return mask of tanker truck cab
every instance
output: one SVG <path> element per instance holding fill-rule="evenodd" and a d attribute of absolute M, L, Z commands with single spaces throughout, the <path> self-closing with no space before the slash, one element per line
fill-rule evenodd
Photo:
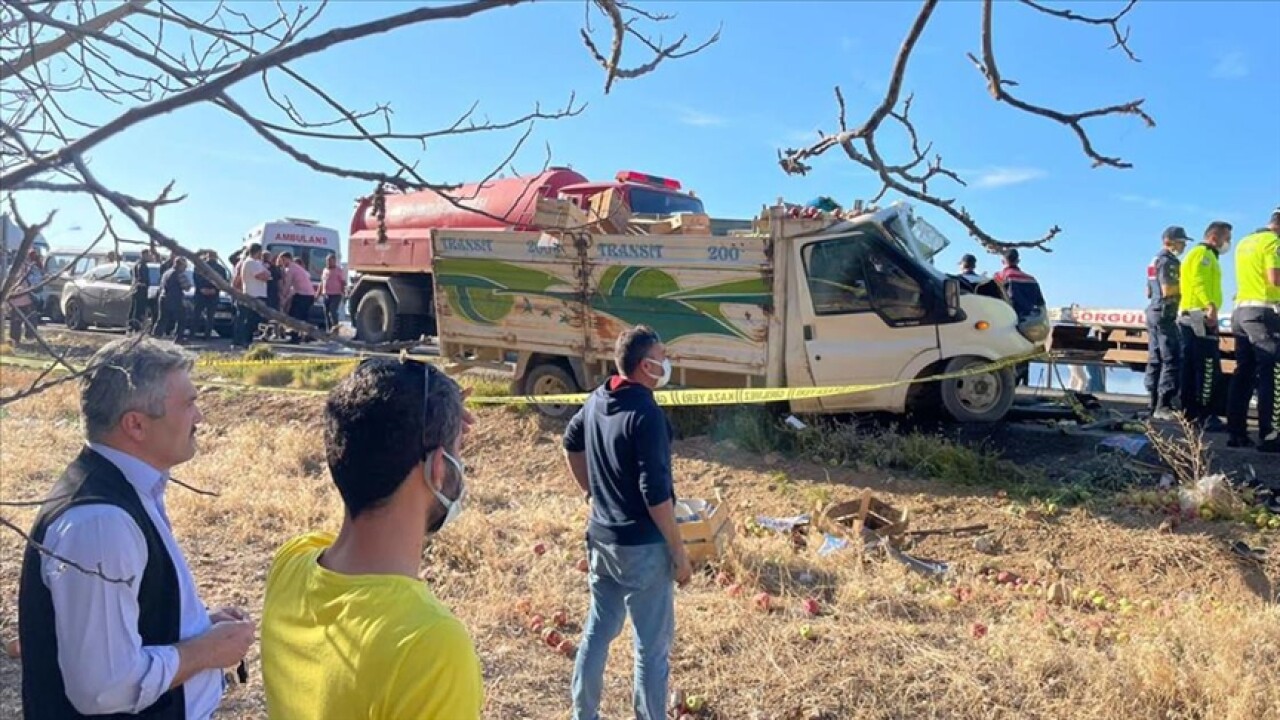
<path fill-rule="evenodd" d="M 683 191 L 680 181 L 628 170 L 617 172 L 614 182 L 580 183 L 559 188 L 560 197 L 572 200 L 583 210 L 589 210 L 593 196 L 612 190 L 618 191 L 632 216 L 644 219 L 662 219 L 680 214 L 706 214 L 702 201 L 691 193 Z"/>
<path fill-rule="evenodd" d="M 959 371 L 1032 351 L 1036 344 L 1020 333 L 1012 307 L 997 299 L 961 293 L 959 281 L 935 269 L 930 262 L 937 239 L 917 236 L 915 226 L 924 230 L 905 205 L 897 205 L 828 228 L 814 236 L 793 238 L 787 257 L 789 282 L 781 284 L 787 296 L 777 303 L 785 309 L 785 370 L 789 386 L 880 385 Z M 960 422 L 987 422 L 1001 419 L 1014 401 L 1015 382 L 1013 368 L 1004 368 L 965 378 L 910 385 L 902 384 L 871 391 L 791 403 L 795 410 L 805 412 L 907 411 L 924 405 L 941 409 Z"/>

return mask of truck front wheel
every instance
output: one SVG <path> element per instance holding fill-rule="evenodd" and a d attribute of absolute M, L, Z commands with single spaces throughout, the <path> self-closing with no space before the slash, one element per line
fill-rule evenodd
<path fill-rule="evenodd" d="M 961 423 L 989 423 L 1001 420 L 1013 404 L 1015 393 L 1015 375 L 1013 369 L 1008 367 L 958 378 L 941 381 L 940 390 L 943 405 L 952 418 Z M 952 358 L 943 370 L 944 374 L 959 373 L 985 365 L 989 362 L 977 356 Z"/>
<path fill-rule="evenodd" d="M 368 291 L 359 301 L 353 324 L 360 339 L 365 342 L 374 343 L 392 342 L 397 338 L 398 326 L 395 302 L 390 292 L 382 287 Z"/>
<path fill-rule="evenodd" d="M 560 363 L 547 362 L 530 369 L 526 374 L 523 385 L 524 394 L 534 396 L 578 393 L 579 389 L 569 369 Z M 535 409 L 542 415 L 557 419 L 566 419 L 576 412 L 578 406 L 567 404 L 536 404 Z"/>

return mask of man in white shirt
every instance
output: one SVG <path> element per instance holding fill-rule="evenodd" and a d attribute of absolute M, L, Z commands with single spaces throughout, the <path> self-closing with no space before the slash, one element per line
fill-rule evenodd
<path fill-rule="evenodd" d="M 254 243 L 247 248 L 246 254 L 237 266 L 232 286 L 240 290 L 250 297 L 265 303 L 267 298 L 267 282 L 271 276 L 266 266 L 262 261 L 262 248 L 260 244 Z M 235 332 L 233 338 L 233 347 L 248 347 L 262 319 L 258 312 L 245 306 L 238 305 Z"/>
<path fill-rule="evenodd" d="M 205 720 L 217 709 L 224 690 L 223 670 L 237 666 L 254 641 L 255 625 L 240 609 L 228 608 L 210 613 L 202 601 L 166 514 L 164 493 L 171 468 L 194 457 L 196 427 L 203 420 L 190 374 L 194 358 L 171 343 L 147 338 L 115 340 L 96 352 L 81 382 L 81 404 L 88 443 L 45 499 L 29 536 L 49 551 L 27 546 L 19 585 L 19 627 L 23 672 L 23 713 L 27 720 L 60 719 L 112 714 L 171 720 Z"/>

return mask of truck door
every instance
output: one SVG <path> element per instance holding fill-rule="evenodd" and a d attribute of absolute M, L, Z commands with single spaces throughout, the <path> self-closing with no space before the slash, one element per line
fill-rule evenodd
<path fill-rule="evenodd" d="M 800 257 L 797 269 L 802 278 L 798 291 L 804 346 L 814 386 L 878 384 L 909 377 L 940 357 L 938 333 L 931 319 L 931 286 L 910 260 L 884 240 L 871 228 L 840 237 L 822 238 L 796 246 Z M 902 411 L 905 404 L 905 387 L 822 398 L 822 408 L 827 411 Z"/>

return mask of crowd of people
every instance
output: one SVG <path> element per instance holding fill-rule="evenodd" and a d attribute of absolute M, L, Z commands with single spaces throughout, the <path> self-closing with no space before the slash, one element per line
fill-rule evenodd
<path fill-rule="evenodd" d="M 148 327 L 151 335 L 183 344 L 192 339 L 210 339 L 214 335 L 220 291 L 214 282 L 200 273 L 194 272 L 185 257 L 143 248 L 130 268 L 130 303 L 127 326 L 132 333 Z M 348 283 L 346 271 L 338 265 L 336 255 L 328 255 L 319 283 L 313 282 L 309 270 L 288 251 L 273 255 L 256 244 L 229 256 L 234 269 L 228 272 L 213 249 L 200 249 L 196 255 L 233 287 L 298 320 L 307 322 L 317 298 L 322 298 L 325 330 L 336 328 Z M 10 341 L 18 344 L 33 337 L 41 321 L 41 308 L 36 295 L 56 273 L 47 271 L 40 252 L 32 248 L 19 268 L 13 290 L 5 309 Z M 237 306 L 233 346 L 246 347 L 255 339 L 288 339 L 294 342 L 308 341 L 294 333 L 284 332 L 252 310 Z M 124 260 L 111 250 L 100 262 L 115 264 Z M 151 268 L 157 268 L 158 283 L 153 279 Z"/>
<path fill-rule="evenodd" d="M 33 522 L 20 576 L 19 605 L 23 712 L 31 720 L 102 715 L 197 720 L 209 719 L 221 704 L 232 668 L 247 678 L 246 657 L 260 626 L 242 607 L 207 608 L 167 516 L 165 495 L 173 469 L 195 457 L 202 416 L 191 374 L 195 356 L 168 340 L 116 339 L 98 350 L 79 382 L 86 443 L 53 487 Z M 462 511 L 467 492 L 462 449 L 472 419 L 459 384 L 429 363 L 375 358 L 364 361 L 332 390 L 325 405 L 324 444 L 329 473 L 345 512 L 339 532 L 310 531 L 282 542 L 267 575 L 261 623 L 261 670 L 269 717 L 292 720 L 425 718 L 455 720 L 481 717 L 484 695 L 482 669 L 469 630 L 419 578 L 424 539 L 446 531 Z M 590 508 L 586 537 L 591 603 L 566 700 L 576 720 L 597 720 L 609 647 L 628 616 L 636 629 L 634 710 L 641 720 L 665 719 L 670 654 L 675 632 L 674 587 L 689 581 L 692 567 L 677 530 L 670 453 L 671 426 L 653 395 L 672 375 L 662 342 L 651 329 L 638 325 L 616 339 L 616 374 L 595 391 L 569 424 L 563 442 L 569 474 Z"/>
<path fill-rule="evenodd" d="M 1235 276 L 1237 284 L 1229 328 L 1234 344 L 1236 367 L 1226 391 L 1226 424 L 1215 413 L 1222 390 L 1220 311 L 1225 307 L 1220 258 L 1232 248 L 1233 225 L 1222 221 L 1210 222 L 1200 241 L 1179 260 L 1190 241 L 1183 227 L 1171 226 L 1163 233 L 1161 250 L 1147 268 L 1147 296 L 1150 302 L 1145 314 L 1150 350 L 1145 382 L 1153 418 L 1171 420 L 1179 413 L 1209 432 L 1227 432 L 1228 446 L 1280 453 L 1280 387 L 1277 357 L 1280 340 L 1280 206 L 1272 212 L 1268 225 L 1244 237 L 1235 249 Z M 1258 438 L 1256 442 L 1248 432 L 1248 410 L 1256 393 L 1258 414 Z"/>

